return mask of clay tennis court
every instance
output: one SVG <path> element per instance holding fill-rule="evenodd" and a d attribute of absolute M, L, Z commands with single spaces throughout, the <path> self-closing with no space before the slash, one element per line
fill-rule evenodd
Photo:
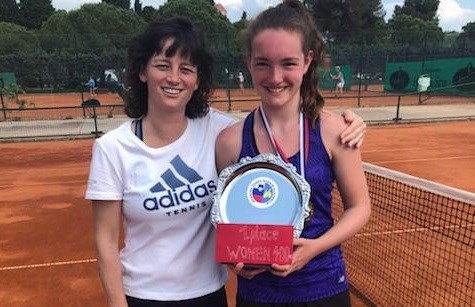
<path fill-rule="evenodd" d="M 470 103 L 475 102 L 475 98 L 468 96 L 445 95 L 438 93 L 421 93 L 420 95 L 412 93 L 390 93 L 384 92 L 382 85 L 370 85 L 367 90 L 361 89 L 354 85 L 351 90 L 345 91 L 343 97 L 336 97 L 332 91 L 322 89 L 321 93 L 326 99 L 325 104 L 328 106 L 367 107 L 376 106 L 396 106 L 400 95 L 400 105 L 435 104 L 447 104 Z M 90 96 L 89 93 L 60 93 L 26 94 L 20 95 L 19 98 L 26 101 L 36 108 L 52 107 L 80 107 L 81 103 L 89 99 L 97 99 L 102 105 L 106 106 L 122 104 L 122 98 L 116 93 L 112 93 L 100 91 L 97 96 Z M 213 106 L 220 109 L 227 110 L 230 99 L 232 102 L 230 107 L 234 110 L 241 110 L 246 111 L 254 109 L 258 102 L 257 92 L 253 88 L 248 88 L 243 90 L 235 89 L 230 89 L 229 92 L 224 89 L 216 89 L 211 98 Z M 13 100 L 7 103 L 10 108 L 15 108 L 15 104 Z M 121 113 L 121 109 L 117 108 L 115 115 Z M 360 98 L 358 102 L 358 95 Z"/>
<path fill-rule="evenodd" d="M 2 175 L 0 179 L 0 243 L 0 301 L 6 306 L 105 306 L 106 302 L 97 272 L 93 242 L 93 233 L 90 203 L 84 199 L 89 164 L 93 139 L 80 140 L 9 143 L 0 143 L 0 167 Z M 475 123 L 471 121 L 423 124 L 409 124 L 390 126 L 370 126 L 361 152 L 364 161 L 417 176 L 471 192 L 475 190 Z M 227 285 L 231 307 L 234 296 L 235 281 L 232 277 Z M 356 297 L 352 296 L 353 306 L 363 306 Z"/>

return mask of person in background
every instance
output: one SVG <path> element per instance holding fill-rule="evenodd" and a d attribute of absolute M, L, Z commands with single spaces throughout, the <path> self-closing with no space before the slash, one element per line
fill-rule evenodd
<path fill-rule="evenodd" d="M 237 307 L 274 306 L 350 306 L 349 288 L 340 244 L 351 237 L 367 223 L 371 212 L 369 195 L 359 150 L 350 148 L 341 143 L 339 136 L 347 125 L 340 116 L 323 109 L 324 101 L 317 88 L 316 70 L 322 58 L 324 43 L 311 16 L 299 0 L 286 0 L 280 4 L 261 13 L 250 24 L 245 41 L 246 60 L 255 88 L 261 99 L 261 105 L 243 120 L 222 131 L 216 141 L 216 163 L 219 171 L 245 157 L 253 157 L 263 153 L 274 153 L 295 166 L 297 171 L 310 183 L 313 213 L 306 222 L 301 237 L 294 239 L 294 250 L 291 265 L 272 264 L 269 269 L 248 269 L 241 263 L 230 267 L 238 274 Z M 344 212 L 335 223 L 332 217 L 332 190 L 335 181 L 345 206 Z"/>
<path fill-rule="evenodd" d="M 244 85 L 245 79 L 242 71 L 239 71 L 237 77 L 239 85 L 239 87 L 241 91 L 242 93 L 244 89 Z"/>
<path fill-rule="evenodd" d="M 214 152 L 217 135 L 236 120 L 208 106 L 212 85 L 213 60 L 204 45 L 203 36 L 188 19 L 173 18 L 151 23 L 144 32 L 130 41 L 127 58 L 127 87 L 125 112 L 130 118 L 119 127 L 98 138 L 94 143 L 85 198 L 92 201 L 95 240 L 100 278 L 110 306 L 204 306 L 228 306 L 224 285 L 227 280 L 226 267 L 214 261 L 215 231 L 209 218 L 213 194 L 217 185 L 217 173 Z M 361 145 L 365 127 L 360 117 L 351 112 L 344 112 L 351 124 L 342 139 L 351 147 Z M 125 231 L 123 246 L 119 241 L 121 231 Z"/>
<path fill-rule="evenodd" d="M 343 90 L 345 83 L 344 76 L 341 70 L 340 66 L 335 66 L 335 75 L 332 75 L 332 80 L 333 78 L 336 82 L 335 91 L 335 96 L 343 97 Z"/>
<path fill-rule="evenodd" d="M 87 84 L 89 90 L 90 96 L 96 96 L 97 94 L 96 92 L 97 88 L 96 81 L 93 76 L 91 76 L 86 84 Z"/>

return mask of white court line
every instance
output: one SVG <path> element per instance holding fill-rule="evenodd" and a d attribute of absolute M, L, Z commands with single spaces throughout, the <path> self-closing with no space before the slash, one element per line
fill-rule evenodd
<path fill-rule="evenodd" d="M 390 152 L 399 152 L 416 151 L 420 151 L 422 150 L 427 151 L 436 150 L 437 152 L 443 149 L 455 148 L 459 148 L 461 146 L 457 145 L 448 145 L 444 146 L 439 146 L 425 147 L 427 146 L 417 147 L 397 148 L 382 149 L 366 150 L 362 149 L 360 153 L 371 153 Z"/>
<path fill-rule="evenodd" d="M 409 233 L 430 231 L 448 229 L 455 229 L 464 228 L 475 227 L 475 223 L 472 224 L 460 225 L 435 226 L 431 227 L 421 227 L 409 229 L 405 229 L 386 231 L 371 232 L 365 233 L 359 233 L 354 236 L 356 237 L 361 237 L 376 236 L 394 234 Z"/>
<path fill-rule="evenodd" d="M 410 159 L 394 160 L 382 161 L 378 161 L 368 162 L 374 164 L 391 163 L 395 163 L 414 162 L 420 162 L 431 161 L 438 160 L 436 161 L 445 160 L 455 160 L 460 159 L 475 158 L 475 154 L 470 156 L 463 156 L 443 157 L 435 157 L 431 158 L 415 159 Z"/>
<path fill-rule="evenodd" d="M 66 164 L 75 164 L 72 166 L 67 166 L 68 170 L 76 170 L 74 169 L 84 170 L 84 166 L 82 165 L 78 165 L 79 163 L 83 164 L 87 166 L 89 164 L 86 162 L 68 161 L 70 162 L 63 162 Z M 40 166 L 35 166 L 35 169 L 42 170 L 46 170 L 59 171 L 63 173 L 65 171 L 64 167 L 39 165 Z M 7 171 L 12 172 L 16 173 L 19 172 L 24 172 L 24 168 L 18 167 L 13 167 Z"/>
<path fill-rule="evenodd" d="M 57 262 L 38 264 L 24 265 L 14 266 L 4 267 L 0 267 L 0 271 L 17 270 L 22 269 L 37 268 L 48 267 L 65 265 L 78 264 L 97 262 L 97 259 L 86 259 L 82 260 L 68 261 L 61 262 Z"/>
<path fill-rule="evenodd" d="M 44 182 L 33 183 L 18 185 L 19 184 L 0 185 L 1 190 L 2 189 L 7 188 L 20 188 L 34 186 L 42 186 L 57 185 L 76 184 L 80 184 L 87 183 L 87 179 L 83 180 L 71 180 L 57 181 L 44 183 Z"/>

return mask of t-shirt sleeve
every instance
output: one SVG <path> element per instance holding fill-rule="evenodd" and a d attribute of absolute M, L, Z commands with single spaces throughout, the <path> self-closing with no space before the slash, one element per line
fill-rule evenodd
<path fill-rule="evenodd" d="M 120 175 L 117 164 L 119 163 L 118 159 L 112 159 L 111 156 L 97 139 L 93 147 L 90 169 L 85 198 L 91 200 L 123 200 L 123 181 Z"/>
<path fill-rule="evenodd" d="M 211 118 L 212 122 L 216 129 L 220 131 L 229 126 L 230 126 L 236 122 L 237 120 L 229 115 L 215 109 L 211 108 Z"/>

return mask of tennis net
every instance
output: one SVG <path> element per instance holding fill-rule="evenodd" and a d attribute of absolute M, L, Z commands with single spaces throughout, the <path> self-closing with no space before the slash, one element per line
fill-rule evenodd
<path fill-rule="evenodd" d="M 342 245 L 347 266 L 348 276 L 353 292 L 371 306 L 474 306 L 475 286 L 475 194 L 459 190 L 369 164 L 364 164 L 372 205 L 372 214 L 370 220 L 363 230 Z M 334 210 L 336 220 L 342 212 L 343 208 L 338 192 L 334 189 Z"/>

